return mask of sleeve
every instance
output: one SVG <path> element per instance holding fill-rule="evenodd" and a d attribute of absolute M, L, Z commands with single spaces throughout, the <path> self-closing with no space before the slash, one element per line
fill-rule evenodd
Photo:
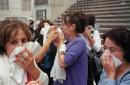
<path fill-rule="evenodd" d="M 93 39 L 94 37 L 95 42 L 92 48 L 97 52 L 99 52 L 101 49 L 101 38 L 99 32 L 96 30 L 94 30 Z"/>
<path fill-rule="evenodd" d="M 38 79 L 36 80 L 40 82 L 40 85 L 48 85 L 49 79 L 48 80 L 48 75 L 41 70 L 40 69 L 37 65 L 34 59 L 34 62 L 35 66 L 39 69 L 40 73 L 40 75 Z"/>
<path fill-rule="evenodd" d="M 103 81 L 98 83 L 98 85 L 116 85 L 115 82 L 115 80 L 108 79 L 104 79 Z"/>
<path fill-rule="evenodd" d="M 84 45 L 85 45 L 82 41 L 78 41 L 74 43 L 73 43 L 69 49 L 67 49 L 67 51 L 65 55 L 64 60 L 67 65 L 68 66 L 72 65 L 80 56 L 82 52 L 85 47 Z"/>
<path fill-rule="evenodd" d="M 130 85 L 130 73 L 128 74 L 120 81 L 120 85 Z"/>
<path fill-rule="evenodd" d="M 40 70 L 40 75 L 38 79 L 36 80 L 40 82 L 40 85 L 48 85 L 49 80 L 47 74 L 43 72 Z"/>
<path fill-rule="evenodd" d="M 98 84 L 99 85 L 116 85 L 115 82 L 115 80 L 113 80 L 106 78 L 106 74 L 104 70 L 103 69 L 101 76 L 100 75 L 100 80 Z"/>

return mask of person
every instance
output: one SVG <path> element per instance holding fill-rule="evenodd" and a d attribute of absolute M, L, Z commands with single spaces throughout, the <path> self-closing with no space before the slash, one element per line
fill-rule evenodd
<path fill-rule="evenodd" d="M 29 27 L 31 31 L 32 35 L 35 31 L 34 28 L 34 22 L 31 18 L 29 21 Z"/>
<path fill-rule="evenodd" d="M 89 59 L 89 63 L 90 61 L 88 68 L 89 66 L 89 75 L 88 73 L 89 77 L 88 82 L 89 85 L 93 85 L 93 84 L 94 79 L 96 84 L 99 82 L 100 76 L 102 69 L 101 64 L 100 66 L 100 61 L 99 57 L 101 56 L 101 46 L 102 48 L 101 43 L 101 38 L 99 32 L 99 31 L 94 29 L 95 27 L 94 28 L 95 24 L 95 20 L 96 20 L 94 15 L 92 14 L 87 14 L 85 15 L 84 16 L 86 21 L 85 24 L 85 31 L 82 33 L 86 40 L 87 46 L 87 47 L 89 51 L 88 53 L 91 58 Z M 95 54 L 97 55 L 92 55 Z M 98 63 L 99 61 L 99 65 Z M 95 59 L 97 60 L 94 60 Z"/>
<path fill-rule="evenodd" d="M 42 19 L 37 26 L 37 27 L 34 33 L 34 37 L 32 41 L 37 41 L 42 47 L 43 43 L 43 36 L 44 35 L 40 34 L 40 32 L 43 26 Z"/>
<path fill-rule="evenodd" d="M 1 22 L 0 27 L 0 60 L 0 70 L 1 68 L 0 75 L 0 85 L 24 85 L 30 81 L 32 80 L 39 81 L 41 85 L 48 85 L 48 76 L 37 67 L 35 61 L 31 52 L 27 49 L 23 49 L 20 53 L 16 54 L 15 55 L 15 50 L 18 51 L 19 51 L 18 47 L 23 47 L 24 44 L 31 40 L 31 32 L 29 30 L 29 26 L 28 26 L 24 23 L 20 21 L 15 21 L 5 20 Z M 26 51 L 26 55 L 24 54 Z M 16 59 L 13 61 L 11 60 Z M 13 57 L 12 55 L 13 53 Z"/>
<path fill-rule="evenodd" d="M 103 47 L 104 52 L 101 58 L 101 60 L 103 67 L 103 71 L 101 75 L 100 80 L 98 84 L 99 85 L 129 85 L 130 83 L 130 51 L 129 53 L 130 49 L 130 30 L 124 27 L 116 27 L 118 28 L 114 28 L 109 31 L 108 32 L 104 34 L 103 38 L 104 42 L 104 49 Z"/>
<path fill-rule="evenodd" d="M 97 52 L 100 52 L 101 50 L 101 38 L 99 32 L 99 31 L 94 29 L 95 27 L 94 28 L 95 24 L 95 16 L 91 14 L 86 14 L 85 16 L 86 20 L 85 27 L 85 31 L 83 33 L 84 37 L 87 39 L 88 43 L 87 45 L 89 46 L 87 46 L 89 50 L 93 49 Z"/>
<path fill-rule="evenodd" d="M 49 77 L 49 85 L 53 85 L 53 80 L 54 79 L 50 78 L 50 72 L 52 68 L 54 61 L 57 49 L 56 48 L 53 43 L 51 43 L 47 52 L 44 56 L 43 54 L 44 58 L 40 61 L 42 62 L 37 63 L 38 66 L 43 72 L 44 70 L 45 74 L 46 72 Z M 43 46 L 44 46 L 45 42 L 49 39 L 47 39 L 48 37 L 49 31 L 51 27 L 52 23 L 48 20 L 41 20 L 40 24 L 39 24 L 37 29 L 36 32 L 37 33 L 35 39 L 37 39 L 37 43 L 38 41 L 40 45 Z"/>
<path fill-rule="evenodd" d="M 48 20 L 42 20 L 40 26 L 39 24 L 39 28 L 41 28 L 39 32 L 41 32 L 39 33 L 43 35 L 43 44 L 47 39 L 47 35 L 50 29 L 53 24 Z"/>
<path fill-rule="evenodd" d="M 64 36 L 64 37 L 63 39 L 63 36 L 59 36 L 58 40 L 56 40 L 60 43 L 57 45 L 57 49 L 62 48 L 62 44 L 64 43 L 64 38 L 65 38 L 65 39 L 68 43 L 66 45 L 67 49 L 66 47 L 66 53 L 65 50 L 63 52 L 62 50 L 58 52 L 58 57 L 60 66 L 65 69 L 66 75 L 66 79 L 62 82 L 56 81 L 58 80 L 54 81 L 54 85 L 87 85 L 87 72 L 88 70 L 87 65 L 88 67 L 87 63 L 88 61 L 87 54 L 86 43 L 84 39 L 80 36 L 80 34 L 83 30 L 85 28 L 81 28 L 81 25 L 78 17 L 73 14 L 69 14 L 64 16 L 62 29 Z"/>

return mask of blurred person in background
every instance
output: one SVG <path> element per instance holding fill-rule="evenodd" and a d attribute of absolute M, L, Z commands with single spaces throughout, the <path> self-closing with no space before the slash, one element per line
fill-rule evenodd
<path fill-rule="evenodd" d="M 85 17 L 85 31 L 82 33 L 86 40 L 87 46 L 87 47 L 89 51 L 88 53 L 90 57 L 88 58 L 92 59 L 88 61 L 90 62 L 89 65 L 89 72 L 88 76 L 89 74 L 88 83 L 89 85 L 93 85 L 93 81 L 95 81 L 96 85 L 99 81 L 102 69 L 102 66 L 100 64 L 101 48 L 102 47 L 101 44 L 101 38 L 98 30 L 96 29 L 95 31 L 95 22 L 96 20 L 94 15 L 90 14 L 86 14 Z"/>
<path fill-rule="evenodd" d="M 53 80 L 54 79 L 50 78 L 50 72 L 54 63 L 54 61 L 57 49 L 54 45 L 55 44 L 51 43 L 48 49 L 48 50 L 44 56 L 43 54 L 44 58 L 38 63 L 39 68 L 43 71 L 48 74 L 49 78 L 49 85 L 53 85 Z M 40 24 L 39 24 L 37 29 L 36 32 L 35 40 L 42 46 L 44 46 L 45 43 L 48 39 L 48 35 L 50 30 L 51 32 L 51 27 L 52 23 L 48 20 L 41 20 Z"/>

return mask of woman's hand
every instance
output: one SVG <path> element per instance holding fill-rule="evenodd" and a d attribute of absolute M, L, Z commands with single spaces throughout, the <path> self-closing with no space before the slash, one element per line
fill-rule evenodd
<path fill-rule="evenodd" d="M 89 26 L 85 27 L 85 35 L 88 39 L 88 37 L 92 37 L 92 32 L 91 34 L 93 27 L 92 26 Z"/>
<path fill-rule="evenodd" d="M 25 49 L 25 50 L 16 56 L 16 63 L 17 63 L 24 68 L 25 71 L 29 71 L 29 68 L 30 70 L 35 68 L 33 54 L 32 56 L 32 52 L 31 52 L 27 49 Z"/>
<path fill-rule="evenodd" d="M 49 29 L 48 37 L 47 41 L 52 42 L 56 39 L 59 35 L 57 31 L 55 26 L 52 26 L 50 30 Z"/>
<path fill-rule="evenodd" d="M 61 29 L 59 28 L 57 28 L 57 31 L 59 35 L 55 41 L 54 42 L 55 46 L 58 48 L 60 47 L 60 45 L 64 44 L 64 39 L 65 41 L 64 36 L 64 35 Z"/>
<path fill-rule="evenodd" d="M 18 64 L 27 72 L 28 72 L 33 79 L 36 80 L 39 78 L 40 74 L 40 72 L 38 68 L 36 67 L 32 53 L 33 52 L 31 52 L 27 49 L 24 50 L 24 51 L 17 55 L 16 62 Z"/>
<path fill-rule="evenodd" d="M 109 52 L 107 52 L 103 53 L 103 55 L 101 57 L 101 62 L 105 71 L 106 71 L 107 75 L 109 79 L 113 79 L 114 81 L 115 77 L 116 69 L 113 61 L 112 60 L 112 59 Z"/>

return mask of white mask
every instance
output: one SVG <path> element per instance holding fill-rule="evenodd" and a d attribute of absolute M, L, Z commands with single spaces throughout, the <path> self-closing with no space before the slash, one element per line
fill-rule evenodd
<path fill-rule="evenodd" d="M 49 25 L 45 25 L 44 28 L 46 28 L 50 29 L 52 27 Z"/>
<path fill-rule="evenodd" d="M 117 57 L 111 54 L 111 57 L 115 65 L 115 68 L 118 68 L 120 65 L 121 67 L 122 61 L 117 58 L 115 58 Z"/>
<path fill-rule="evenodd" d="M 101 58 L 107 56 L 105 55 L 109 56 L 110 55 L 115 65 L 115 68 L 118 68 L 120 65 L 121 67 L 122 61 L 118 59 L 115 55 L 111 54 L 109 50 L 107 49 L 106 49 L 101 57 Z"/>

